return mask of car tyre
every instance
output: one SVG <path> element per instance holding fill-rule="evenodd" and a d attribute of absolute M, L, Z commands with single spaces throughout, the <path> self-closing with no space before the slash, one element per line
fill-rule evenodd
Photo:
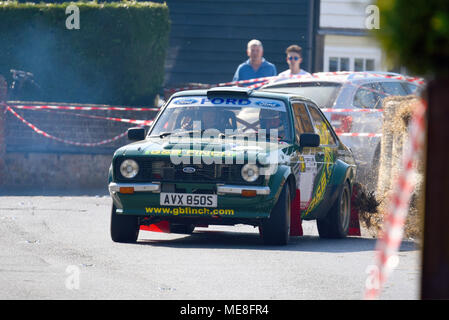
<path fill-rule="evenodd" d="M 185 234 L 192 234 L 195 228 L 195 225 L 191 224 L 170 224 L 170 233 Z"/>
<path fill-rule="evenodd" d="M 291 209 L 290 192 L 288 183 L 285 183 L 278 200 L 276 204 L 272 210 L 269 218 L 263 221 L 259 229 L 261 237 L 265 245 L 287 245 L 289 240 L 290 232 L 290 223 Z"/>
<path fill-rule="evenodd" d="M 325 218 L 317 220 L 318 233 L 321 238 L 343 238 L 347 236 L 349 230 L 349 226 L 351 214 L 351 195 L 349 183 L 345 182 L 338 197 Z"/>
<path fill-rule="evenodd" d="M 111 217 L 110 232 L 112 241 L 122 243 L 132 243 L 136 242 L 138 237 L 139 231 L 138 219 L 136 216 L 122 215 L 118 215 L 116 212 L 116 208 L 113 204 L 111 212 Z"/>

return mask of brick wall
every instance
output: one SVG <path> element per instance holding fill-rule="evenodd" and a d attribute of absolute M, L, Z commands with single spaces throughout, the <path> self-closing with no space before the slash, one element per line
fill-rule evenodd
<path fill-rule="evenodd" d="M 0 119 L 0 190 L 80 190 L 106 188 L 108 169 L 111 162 L 113 152 L 119 147 L 128 143 L 126 136 L 114 142 L 95 147 L 86 147 L 72 145 L 53 140 L 38 134 L 11 113 L 2 111 Z M 84 143 L 93 143 L 112 138 L 124 132 L 135 125 L 126 123 L 100 119 L 85 118 L 79 115 L 92 115 L 119 118 L 148 120 L 154 118 L 156 111 L 109 111 L 59 110 L 55 111 L 14 109 L 18 114 L 41 130 L 61 139 Z"/>

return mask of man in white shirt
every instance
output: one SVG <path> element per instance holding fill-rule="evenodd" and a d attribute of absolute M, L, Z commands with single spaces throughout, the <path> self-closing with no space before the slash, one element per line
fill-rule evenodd
<path fill-rule="evenodd" d="M 300 68 L 300 66 L 302 60 L 302 49 L 300 46 L 296 45 L 290 45 L 286 50 L 286 56 L 287 54 L 286 60 L 290 68 L 282 72 L 277 77 L 286 78 L 296 75 L 309 75 L 311 74 Z"/>

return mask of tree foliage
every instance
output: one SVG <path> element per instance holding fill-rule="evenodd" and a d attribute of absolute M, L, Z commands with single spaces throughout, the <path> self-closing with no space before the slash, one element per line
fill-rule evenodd
<path fill-rule="evenodd" d="M 376 30 L 376 34 L 387 54 L 387 56 L 395 62 L 405 66 L 412 72 L 417 74 L 426 75 L 432 74 L 436 76 L 449 75 L 449 0 L 378 0 L 377 4 L 380 10 L 380 29 Z"/>

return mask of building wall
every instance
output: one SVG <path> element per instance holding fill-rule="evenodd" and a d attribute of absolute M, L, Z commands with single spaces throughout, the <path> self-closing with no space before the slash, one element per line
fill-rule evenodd
<path fill-rule="evenodd" d="M 323 71 L 387 71 L 388 69 L 384 55 L 379 44 L 369 32 L 365 24 L 372 11 L 366 11 L 367 7 L 374 2 L 370 0 L 322 0 L 320 10 L 320 28 L 319 33 L 323 40 Z M 338 58 L 338 69 L 332 68 L 334 60 Z M 360 66 L 361 63 L 363 66 L 363 70 L 357 70 L 356 66 Z M 345 68 L 341 68 L 342 64 Z"/>
<path fill-rule="evenodd" d="M 365 28 L 365 23 L 366 15 L 365 8 L 373 2 L 369 0 L 321 0 L 320 19 L 320 28 L 340 28 L 361 29 Z"/>
<path fill-rule="evenodd" d="M 248 59 L 246 52 L 246 45 L 250 39 L 258 39 L 263 42 L 265 58 L 276 65 L 278 72 L 286 70 L 288 66 L 285 60 L 285 49 L 292 44 L 299 44 L 303 49 L 303 68 L 308 70 L 312 67 L 314 39 L 314 31 L 317 27 L 319 0 L 193 0 L 189 1 L 181 0 L 166 0 L 170 11 L 171 26 L 170 45 L 166 61 L 166 87 L 173 87 L 185 83 L 204 83 L 213 84 L 231 81 L 238 65 Z"/>
<path fill-rule="evenodd" d="M 380 48 L 377 42 L 369 36 L 352 36 L 330 35 L 326 35 L 325 39 L 323 64 L 324 70 L 329 71 L 330 58 L 335 57 L 349 59 L 349 71 L 355 71 L 355 63 L 356 59 L 374 60 L 374 70 L 383 70 L 382 50 Z"/>

